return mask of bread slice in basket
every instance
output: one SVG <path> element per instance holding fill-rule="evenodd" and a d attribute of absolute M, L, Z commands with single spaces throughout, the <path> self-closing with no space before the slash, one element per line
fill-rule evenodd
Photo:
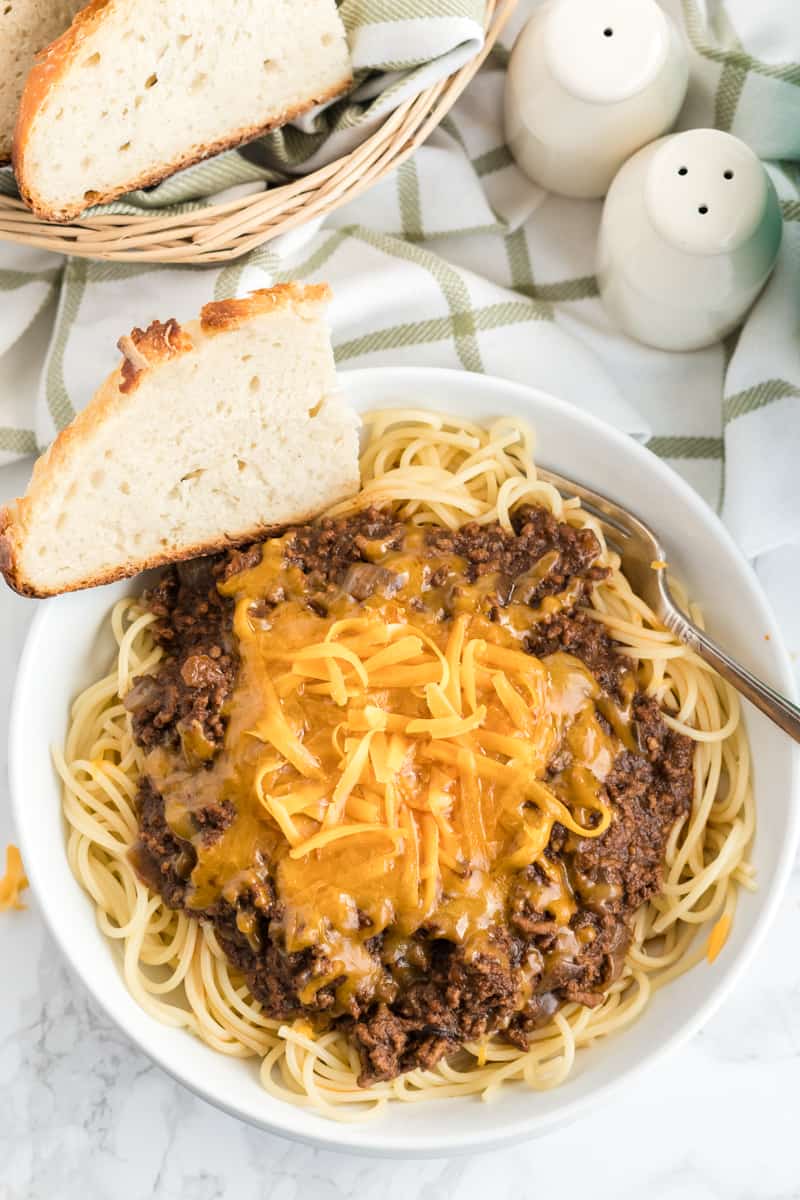
<path fill-rule="evenodd" d="M 346 90 L 353 80 L 345 32 L 334 0 L 93 0 L 37 62 L 29 77 L 20 103 L 13 157 L 20 194 L 39 216 L 47 220 L 70 221 L 88 207 L 153 183 L 205 157 L 246 142 Z"/>
<path fill-rule="evenodd" d="M 84 4 L 86 0 L 8 0 L 0 6 L 0 164 L 8 163 L 11 158 L 13 136 L 19 103 L 25 82 L 37 54 L 69 27 L 71 20 Z"/>
<path fill-rule="evenodd" d="M 209 553 L 258 538 L 273 529 L 307 519 L 359 490 L 358 417 L 337 390 L 333 355 L 325 317 L 328 287 L 290 284 L 205 306 L 199 320 L 182 327 L 174 320 L 155 323 L 120 340 L 124 361 L 36 464 L 27 494 L 0 512 L 0 569 L 15 591 L 41 597 L 106 583 L 157 565 Z"/>

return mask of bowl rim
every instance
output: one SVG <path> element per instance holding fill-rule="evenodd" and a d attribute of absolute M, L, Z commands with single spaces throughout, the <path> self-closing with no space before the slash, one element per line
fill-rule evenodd
<path fill-rule="evenodd" d="M 507 1122 L 501 1130 L 490 1129 L 484 1134 L 450 1132 L 428 1136 L 382 1136 L 380 1121 L 359 1128 L 370 1130 L 369 1145 L 348 1139 L 351 1126 L 330 1121 L 330 1132 L 304 1132 L 302 1126 L 308 1111 L 285 1103 L 286 1121 L 260 1118 L 217 1097 L 211 1088 L 188 1075 L 137 1036 L 96 991 L 75 942 L 62 937 L 44 880 L 39 876 L 36 854 L 30 854 L 24 823 L 18 817 L 25 793 L 23 741 L 24 705 L 32 661 L 36 659 L 41 633 L 56 600 L 43 600 L 30 625 L 18 666 L 11 702 L 8 743 L 10 806 L 32 890 L 48 931 L 71 968 L 103 1013 L 141 1052 L 189 1090 L 217 1108 L 264 1131 L 322 1149 L 373 1157 L 445 1157 L 486 1151 L 544 1134 L 583 1116 L 600 1100 L 608 1098 L 626 1083 L 688 1042 L 720 1007 L 752 961 L 774 919 L 787 885 L 800 839 L 800 746 L 791 747 L 787 826 L 774 872 L 758 891 L 763 905 L 755 924 L 722 977 L 714 983 L 691 1016 L 637 1061 L 619 1070 L 613 1078 L 558 1107 L 550 1114 L 524 1115 Z M 772 682 L 796 701 L 797 691 L 789 656 L 767 598 L 752 568 L 721 521 L 696 490 L 666 464 L 625 433 L 585 411 L 542 390 L 499 377 L 437 367 L 378 367 L 341 371 L 337 375 L 345 393 L 349 384 L 382 387 L 413 381 L 438 389 L 448 384 L 490 397 L 493 392 L 578 422 L 646 466 L 678 493 L 712 530 L 725 549 L 748 574 L 765 614 L 775 663 Z"/>

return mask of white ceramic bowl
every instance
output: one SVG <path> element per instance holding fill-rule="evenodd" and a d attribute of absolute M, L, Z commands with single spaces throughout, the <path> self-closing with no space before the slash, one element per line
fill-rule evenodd
<path fill-rule="evenodd" d="M 391 1107 L 383 1119 L 359 1126 L 336 1124 L 268 1096 L 259 1085 L 255 1061 L 226 1059 L 187 1034 L 158 1024 L 138 1007 L 124 986 L 114 952 L 97 929 L 91 903 L 71 875 L 66 860 L 58 783 L 50 762 L 49 746 L 64 739 L 70 702 L 79 690 L 108 669 L 113 647 L 104 623 L 118 597 L 141 589 L 140 580 L 44 602 L 33 624 L 20 666 L 11 722 L 10 769 L 13 807 L 24 861 L 44 916 L 68 960 L 99 1004 L 145 1053 L 196 1093 L 227 1111 L 265 1129 L 322 1146 L 381 1155 L 443 1155 L 475 1151 L 538 1135 L 595 1107 L 634 1073 L 680 1045 L 703 1025 L 746 968 L 781 899 L 799 836 L 798 761 L 791 741 L 751 709 L 745 714 L 755 765 L 758 829 L 754 856 L 761 888 L 755 895 L 742 894 L 730 940 L 713 966 L 701 965 L 657 994 L 635 1027 L 579 1054 L 573 1075 L 558 1091 L 540 1093 L 512 1086 L 488 1106 L 473 1098 Z M 408 369 L 352 372 L 341 379 L 359 409 L 397 405 L 443 408 L 475 421 L 504 413 L 520 414 L 535 425 L 541 462 L 626 502 L 659 530 L 675 568 L 705 605 L 710 631 L 772 684 L 790 693 L 793 681 L 777 627 L 754 576 L 717 519 L 688 485 L 631 439 L 570 406 L 519 385 L 460 372 Z"/>

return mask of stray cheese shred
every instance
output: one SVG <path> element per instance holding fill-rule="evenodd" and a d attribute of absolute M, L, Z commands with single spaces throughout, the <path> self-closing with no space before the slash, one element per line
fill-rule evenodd
<path fill-rule="evenodd" d="M 732 924 L 732 914 L 725 912 L 717 921 L 713 927 L 707 943 L 706 957 L 709 964 L 713 963 L 726 944 Z"/>
<path fill-rule="evenodd" d="M 21 899 L 21 893 L 29 886 L 19 850 L 15 845 L 8 845 L 6 849 L 6 873 L 0 880 L 0 911 L 15 910 L 23 910 L 26 906 Z"/>

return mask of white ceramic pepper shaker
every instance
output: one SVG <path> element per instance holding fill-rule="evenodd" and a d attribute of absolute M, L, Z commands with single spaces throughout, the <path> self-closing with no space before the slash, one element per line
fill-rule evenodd
<path fill-rule="evenodd" d="M 782 214 L 774 187 L 757 155 L 739 139 L 718 130 L 700 128 L 666 137 L 639 151 L 618 173 L 606 198 L 599 237 L 597 274 L 601 297 L 613 321 L 628 334 L 642 342 L 667 350 L 695 350 L 721 339 L 741 322 L 774 267 L 782 236 Z"/>
<path fill-rule="evenodd" d="M 506 138 L 515 160 L 531 180 L 547 190 L 577 198 L 603 197 L 620 167 L 636 150 L 671 129 L 687 92 L 689 74 L 686 47 L 675 25 L 654 0 L 546 0 L 523 29 L 511 54 L 505 93 Z"/>

